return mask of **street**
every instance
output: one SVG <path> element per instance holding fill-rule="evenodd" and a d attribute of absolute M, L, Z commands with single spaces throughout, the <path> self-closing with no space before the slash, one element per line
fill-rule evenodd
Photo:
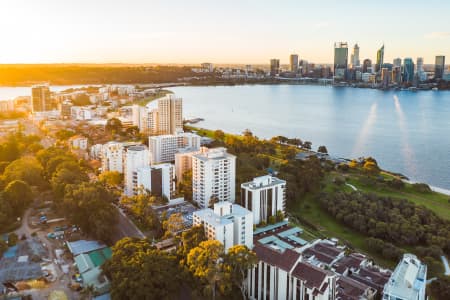
<path fill-rule="evenodd" d="M 132 222 L 122 211 L 120 208 L 116 207 L 119 213 L 119 217 L 116 229 L 116 233 L 114 237 L 114 242 L 116 242 L 121 239 L 125 237 L 130 237 L 145 238 L 145 236 Z"/>

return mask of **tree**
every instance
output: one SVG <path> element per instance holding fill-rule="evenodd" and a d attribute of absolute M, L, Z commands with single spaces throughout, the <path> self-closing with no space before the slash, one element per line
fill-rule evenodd
<path fill-rule="evenodd" d="M 363 168 L 366 173 L 370 175 L 375 175 L 379 173 L 380 171 L 379 166 L 378 168 L 377 164 L 372 161 L 366 161 L 364 164 Z"/>
<path fill-rule="evenodd" d="M 25 209 L 26 209 L 33 199 L 33 194 L 30 187 L 26 182 L 18 180 L 14 180 L 7 185 L 3 194 L 3 199 L 9 203 L 13 211 L 14 216 L 21 216 Z"/>
<path fill-rule="evenodd" d="M 178 251 L 181 256 L 186 259 L 188 255 L 191 250 L 192 249 L 198 246 L 201 242 L 206 240 L 206 238 L 203 226 L 194 226 L 189 229 L 185 231 L 181 234 L 181 244 Z"/>
<path fill-rule="evenodd" d="M 276 222 L 280 222 L 284 220 L 284 215 L 282 211 L 281 210 L 277 210 L 276 215 Z"/>
<path fill-rule="evenodd" d="M 248 249 L 245 245 L 235 245 L 229 249 L 225 257 L 225 264 L 230 267 L 231 273 L 231 277 L 232 283 L 240 289 L 243 299 L 245 300 L 247 291 L 247 285 L 245 281 L 247 272 L 251 269 L 257 264 L 258 260 L 256 254 L 252 251 Z"/>
<path fill-rule="evenodd" d="M 221 130 L 215 130 L 214 133 L 214 139 L 219 140 L 223 140 L 225 136 L 225 133 Z"/>
<path fill-rule="evenodd" d="M 17 234 L 13 232 L 8 235 L 8 246 L 11 247 L 16 245 L 19 239 Z"/>
<path fill-rule="evenodd" d="M 317 152 L 321 153 L 328 154 L 328 150 L 327 150 L 326 146 L 319 146 Z"/>
<path fill-rule="evenodd" d="M 190 251 L 187 258 L 187 265 L 192 274 L 202 282 L 206 284 L 206 290 L 211 293 L 214 300 L 216 295 L 216 286 L 218 286 L 221 293 L 224 294 L 228 293 L 231 287 L 230 274 L 225 265 L 223 257 L 224 253 L 224 247 L 218 240 L 208 240 L 202 242 Z"/>
<path fill-rule="evenodd" d="M 435 280 L 430 283 L 428 290 L 429 292 L 433 298 L 434 299 L 450 299 L 450 277 L 441 275 Z"/>
<path fill-rule="evenodd" d="M 114 134 L 120 133 L 122 130 L 122 124 L 120 120 L 116 118 L 112 118 L 108 120 L 106 125 L 105 128 L 106 131 L 111 133 Z"/>
<path fill-rule="evenodd" d="M 39 162 L 35 158 L 31 157 L 23 157 L 12 162 L 6 167 L 4 172 L 4 176 L 7 182 L 10 182 L 14 180 L 21 180 L 26 182 L 32 186 L 43 187 L 45 183 L 42 175 L 43 173 L 43 169 Z"/>
<path fill-rule="evenodd" d="M 0 239 L 0 257 L 2 257 L 4 253 L 5 253 L 8 248 L 8 244 L 2 239 Z"/>
<path fill-rule="evenodd" d="M 82 94 L 78 94 L 72 101 L 72 103 L 76 106 L 83 106 L 90 105 L 92 104 L 88 95 L 84 93 Z"/>
<path fill-rule="evenodd" d="M 123 174 L 122 174 L 117 171 L 105 171 L 100 174 L 98 180 L 99 178 L 99 181 L 105 184 L 110 187 L 118 187 L 122 184 L 123 180 Z"/>
<path fill-rule="evenodd" d="M 179 232 L 185 228 L 183 217 L 181 213 L 175 213 L 170 215 L 168 219 L 163 222 L 163 229 L 166 231 L 165 234 L 166 237 L 170 237 L 175 235 Z"/>
<path fill-rule="evenodd" d="M 178 189 L 181 194 L 183 194 L 184 197 L 186 201 L 192 201 L 192 170 L 189 170 L 184 173 L 178 184 Z"/>
<path fill-rule="evenodd" d="M 63 205 L 63 209 L 70 220 L 79 226 L 83 231 L 94 238 L 104 241 L 110 241 L 115 230 L 115 227 L 117 223 L 118 213 L 116 209 L 111 204 L 113 197 L 111 193 L 101 184 L 84 182 L 78 185 L 70 185 L 66 188 Z"/>
<path fill-rule="evenodd" d="M 62 199 L 67 187 L 74 184 L 79 184 L 83 182 L 87 182 L 89 179 L 86 173 L 81 170 L 80 168 L 76 169 L 63 168 L 59 168 L 54 174 L 51 180 L 51 185 L 55 195 L 57 199 Z"/>
<path fill-rule="evenodd" d="M 112 248 L 112 258 L 101 267 L 105 273 L 111 280 L 111 289 L 112 299 L 148 300 L 155 299 L 169 299 L 176 294 L 180 289 L 179 267 L 175 256 L 165 252 L 154 249 L 150 242 L 146 239 L 129 238 L 127 237 L 117 242 Z"/>
<path fill-rule="evenodd" d="M 312 146 L 312 142 L 308 141 L 305 141 L 303 144 L 303 148 L 310 150 L 311 150 Z"/>

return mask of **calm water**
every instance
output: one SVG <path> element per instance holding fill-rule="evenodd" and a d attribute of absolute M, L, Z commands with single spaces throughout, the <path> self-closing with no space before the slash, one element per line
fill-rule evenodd
<path fill-rule="evenodd" d="M 383 91 L 367 89 L 335 88 L 326 86 L 273 85 L 250 86 L 218 87 L 177 87 L 171 89 L 184 99 L 184 117 L 201 117 L 206 120 L 197 125 L 209 129 L 221 129 L 227 132 L 240 133 L 247 128 L 260 137 L 265 138 L 280 135 L 312 141 L 314 150 L 320 145 L 326 145 L 332 155 L 350 158 L 370 155 L 377 159 L 382 168 L 402 173 L 414 180 L 428 183 L 434 186 L 450 189 L 450 92 L 421 91 L 416 93 L 407 91 Z"/>
<path fill-rule="evenodd" d="M 349 158 L 369 155 L 375 157 L 383 168 L 405 174 L 413 180 L 425 182 L 438 187 L 450 189 L 450 92 L 421 91 L 416 93 L 405 91 L 382 91 L 366 89 L 342 88 L 334 88 L 325 86 L 274 85 L 257 85 L 251 86 L 217 87 L 177 87 L 171 89 L 184 99 L 184 117 L 201 117 L 206 120 L 197 125 L 209 129 L 221 129 L 227 132 L 240 133 L 247 128 L 259 137 L 266 138 L 281 135 L 312 141 L 314 150 L 320 145 L 326 145 L 332 155 Z M 0 87 L 0 99 L 8 99 L 23 95 L 30 95 L 31 91 L 30 87 Z M 58 91 L 77 86 L 52 86 L 51 90 Z"/>

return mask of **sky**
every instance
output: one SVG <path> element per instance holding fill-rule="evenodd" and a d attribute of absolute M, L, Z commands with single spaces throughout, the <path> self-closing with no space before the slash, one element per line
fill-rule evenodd
<path fill-rule="evenodd" d="M 385 62 L 397 57 L 424 57 L 425 64 L 434 62 L 434 55 L 450 55 L 450 23 L 448 17 L 450 10 L 450 1 L 437 0 L 369 1 L 342 0 L 338 1 L 324 0 L 317 1 L 295 0 L 239 0 L 216 1 L 210 0 L 42 0 L 0 0 L 0 63 L 167 63 L 194 64 L 209 62 L 220 64 L 267 64 L 270 58 L 279 58 L 282 64 L 288 64 L 290 53 L 298 53 L 301 59 L 319 63 L 331 63 L 333 59 L 333 45 L 335 41 L 347 41 L 351 48 L 356 41 L 360 47 L 360 61 L 366 58 L 375 59 L 377 49 L 385 43 Z"/>

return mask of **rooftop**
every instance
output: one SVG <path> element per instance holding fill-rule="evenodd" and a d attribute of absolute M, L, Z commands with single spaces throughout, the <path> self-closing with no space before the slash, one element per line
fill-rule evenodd
<path fill-rule="evenodd" d="M 273 266 L 276 266 L 285 271 L 289 272 L 294 266 L 298 260 L 300 256 L 300 254 L 290 249 L 282 250 L 276 250 L 260 243 L 256 243 L 253 249 L 257 256 L 259 260 L 263 261 Z"/>
<path fill-rule="evenodd" d="M 334 274 L 330 272 L 305 262 L 299 262 L 296 266 L 292 273 L 293 276 L 304 281 L 306 286 L 311 289 L 315 288 L 319 290 L 326 277 Z"/>
<path fill-rule="evenodd" d="M 213 160 L 220 160 L 226 158 L 235 158 L 235 156 L 227 152 L 227 149 L 223 147 L 218 147 L 216 148 L 212 148 L 207 151 L 205 151 L 201 153 L 194 154 L 193 157 L 203 161 Z"/>
<path fill-rule="evenodd" d="M 80 254 L 87 253 L 97 250 L 102 249 L 107 247 L 106 245 L 102 243 L 97 241 L 79 240 L 78 241 L 72 242 L 67 242 L 67 247 L 68 245 L 69 250 L 72 254 L 72 255 L 76 256 Z"/>
<path fill-rule="evenodd" d="M 257 177 L 252 180 L 253 181 L 247 182 L 242 184 L 242 187 L 253 189 L 265 188 L 275 186 L 281 184 L 286 184 L 286 181 L 277 178 L 270 175 L 265 175 L 263 176 Z"/>
<path fill-rule="evenodd" d="M 375 295 L 376 291 L 367 285 L 345 276 L 340 276 L 337 281 L 337 298 L 343 300 L 355 300 L 366 299 L 367 296 L 371 295 Z"/>

